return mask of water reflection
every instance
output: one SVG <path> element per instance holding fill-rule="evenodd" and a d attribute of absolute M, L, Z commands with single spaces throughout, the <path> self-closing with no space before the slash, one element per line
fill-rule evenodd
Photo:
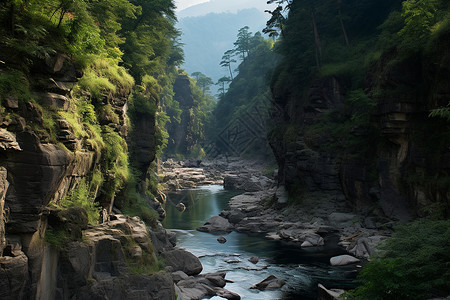
<path fill-rule="evenodd" d="M 194 229 L 204 224 L 205 220 L 214 215 L 218 215 L 221 210 L 225 209 L 230 198 L 239 193 L 224 190 L 219 186 L 209 186 L 197 189 L 178 192 L 169 194 L 166 205 L 167 217 L 163 223 L 166 228 L 179 230 L 177 237 L 178 246 L 186 249 L 200 258 L 204 268 L 204 273 L 213 272 L 222 270 L 227 271 L 227 279 L 234 281 L 227 284 L 226 288 L 241 295 L 242 299 L 306 299 L 316 299 L 316 289 L 319 282 L 330 288 L 354 287 L 353 281 L 355 274 L 353 267 L 346 268 L 329 266 L 329 258 L 344 252 L 338 247 L 318 247 L 306 249 L 302 249 L 295 245 L 279 241 L 266 240 L 262 234 L 244 234 L 233 232 L 224 237 L 228 240 L 224 245 L 217 242 L 217 236 L 207 233 L 199 232 Z M 284 279 L 287 283 L 280 291 L 262 291 L 248 289 L 253 285 L 263 280 L 271 274 Z M 181 202 L 185 204 L 186 210 L 181 213 L 174 207 Z M 251 256 L 258 256 L 261 260 L 255 265 L 248 261 Z M 211 299 L 222 299 L 217 296 Z"/>

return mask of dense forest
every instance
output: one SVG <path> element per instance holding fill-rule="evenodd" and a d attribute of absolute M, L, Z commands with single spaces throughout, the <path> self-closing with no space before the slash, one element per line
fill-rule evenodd
<path fill-rule="evenodd" d="M 166 179 L 158 173 L 164 159 L 194 160 L 197 168 L 201 162 L 232 157 L 260 159 L 274 185 L 262 205 L 283 215 L 285 207 L 299 212 L 307 208 L 306 203 L 320 193 L 320 206 L 345 205 L 362 219 L 360 227 L 393 232 L 392 237 L 380 245 L 358 276 L 358 287 L 344 294 L 345 299 L 428 299 L 450 295 L 450 88 L 450 2 L 446 0 L 268 0 L 276 8 L 268 10 L 266 27 L 259 33 L 245 25 L 232 34 L 237 38 L 221 56 L 201 60 L 214 63 L 215 74 L 205 74 L 201 63 L 187 62 L 200 67 L 190 74 L 182 68 L 185 58 L 173 0 L 5 0 L 0 3 L 0 283 L 0 299 L 49 299 L 98 299 L 113 295 L 133 294 L 132 299 L 176 299 L 167 253 L 176 244 L 160 223 L 166 216 Z M 226 75 L 216 80 L 210 79 L 220 73 Z M 217 18 L 212 14 L 201 19 Z M 358 233 L 348 239 L 360 238 Z"/>

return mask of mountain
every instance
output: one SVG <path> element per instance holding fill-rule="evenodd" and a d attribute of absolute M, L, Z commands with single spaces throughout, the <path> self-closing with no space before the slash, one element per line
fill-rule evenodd
<path fill-rule="evenodd" d="M 227 69 L 220 67 L 220 63 L 222 56 L 226 50 L 232 49 L 239 29 L 245 26 L 249 26 L 251 32 L 261 31 L 264 27 L 269 15 L 255 8 L 239 10 L 237 13 L 210 13 L 204 16 L 181 18 L 178 24 L 179 28 L 182 32 L 182 41 L 184 45 L 185 60 L 184 67 L 189 74 L 197 71 L 201 72 L 210 77 L 216 82 L 220 78 L 227 75 Z M 214 94 L 215 89 L 212 89 Z M 238 64 L 234 66 L 236 68 Z"/>
<path fill-rule="evenodd" d="M 212 0 L 212 1 L 201 3 L 187 8 L 182 10 L 177 13 L 179 19 L 187 17 L 196 17 L 204 15 L 211 13 L 220 13 L 227 12 L 236 13 L 240 10 L 251 8 L 255 8 L 262 12 L 269 9 L 273 8 L 274 5 L 270 5 L 266 4 L 266 1 L 262 0 Z"/>

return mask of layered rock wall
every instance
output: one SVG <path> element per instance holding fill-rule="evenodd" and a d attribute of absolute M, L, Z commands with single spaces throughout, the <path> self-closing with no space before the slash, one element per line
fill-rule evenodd
<path fill-rule="evenodd" d="M 448 137 L 445 133 L 449 124 L 443 119 L 429 117 L 430 110 L 446 106 L 450 101 L 448 70 L 450 66 L 449 51 L 443 51 L 446 41 L 435 41 L 437 50 L 427 56 L 416 55 L 406 59 L 399 59 L 396 51 L 386 53 L 367 70 L 365 94 L 375 103 L 375 108 L 371 111 L 369 128 L 351 128 L 347 135 L 353 138 L 368 141 L 358 149 L 332 148 L 331 144 L 340 144 L 330 132 L 323 131 L 319 134 L 313 129 L 323 124 L 325 114 L 338 110 L 343 106 L 350 91 L 339 77 L 313 79 L 308 85 L 297 83 L 307 87 L 296 93 L 285 93 L 286 89 L 273 89 L 274 108 L 272 112 L 275 129 L 270 135 L 270 142 L 279 166 L 279 185 L 286 185 L 290 191 L 306 193 L 321 190 L 330 192 L 330 199 L 346 197 L 346 202 L 354 209 L 402 220 L 406 220 L 425 213 L 431 206 L 440 209 L 448 205 L 449 192 L 448 175 L 450 168 Z"/>

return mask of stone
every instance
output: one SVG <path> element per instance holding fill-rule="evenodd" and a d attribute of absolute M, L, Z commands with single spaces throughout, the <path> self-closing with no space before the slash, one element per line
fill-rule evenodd
<path fill-rule="evenodd" d="M 217 238 L 217 241 L 222 244 L 226 243 L 226 241 L 227 241 L 225 237 L 221 236 L 222 237 Z"/>
<path fill-rule="evenodd" d="M 242 211 L 238 209 L 233 209 L 235 210 L 231 210 L 228 215 L 227 218 L 228 219 L 230 223 L 234 224 L 238 223 L 244 219 L 245 215 Z"/>
<path fill-rule="evenodd" d="M 206 224 L 196 229 L 199 231 L 203 232 L 207 232 L 215 234 L 230 233 L 233 229 L 233 225 L 226 219 L 222 217 L 218 216 L 213 216 L 204 223 Z"/>
<path fill-rule="evenodd" d="M 219 296 L 219 297 L 231 300 L 239 300 L 242 298 L 236 293 L 232 292 L 225 289 L 221 289 L 217 291 L 217 296 Z"/>
<path fill-rule="evenodd" d="M 0 257 L 2 256 L 3 250 L 4 249 L 6 245 L 5 224 L 7 220 L 7 212 L 5 209 L 5 198 L 9 183 L 7 180 L 7 171 L 4 167 L 0 167 Z"/>
<path fill-rule="evenodd" d="M 28 260 L 27 256 L 23 253 L 15 257 L 0 257 L 0 299 L 10 300 L 19 299 L 25 299 L 26 293 L 26 289 L 28 284 L 29 278 Z"/>
<path fill-rule="evenodd" d="M 319 283 L 318 286 L 318 300 L 338 300 L 342 299 L 340 297 L 344 292 L 345 294 L 345 290 L 339 289 L 326 289 L 323 285 Z"/>
<path fill-rule="evenodd" d="M 357 218 L 356 215 L 348 213 L 342 213 L 334 212 L 336 213 L 331 213 L 328 217 L 330 223 L 335 226 L 341 228 L 348 227 L 352 225 Z"/>
<path fill-rule="evenodd" d="M 165 261 L 167 266 L 172 266 L 175 271 L 182 271 L 188 275 L 196 275 L 200 273 L 203 269 L 202 265 L 200 261 L 196 256 L 189 252 L 184 250 L 178 249 L 167 251 L 168 252 L 163 252 L 161 256 L 163 257 Z"/>
<path fill-rule="evenodd" d="M 18 109 L 19 107 L 19 103 L 18 98 L 14 95 L 8 95 L 4 98 L 3 103 L 3 104 L 5 108 L 14 109 Z"/>
<path fill-rule="evenodd" d="M 267 290 L 272 290 L 282 288 L 280 287 L 284 286 L 285 282 L 284 280 L 280 279 L 273 275 L 271 275 L 262 281 L 250 287 L 250 289 L 257 289 L 262 291 Z"/>
<path fill-rule="evenodd" d="M 176 283 L 182 280 L 185 280 L 189 278 L 189 276 L 185 273 L 182 271 L 176 271 L 171 273 L 173 281 Z"/>
<path fill-rule="evenodd" d="M 220 274 L 207 274 L 206 273 L 205 278 L 211 282 L 213 286 L 218 287 L 224 287 L 226 284 L 226 282 L 224 278 L 224 274 L 223 276 Z"/>
<path fill-rule="evenodd" d="M 41 93 L 37 95 L 42 99 L 43 104 L 48 106 L 54 109 L 61 109 L 65 111 L 69 110 L 70 101 L 66 96 L 54 93 Z"/>
<path fill-rule="evenodd" d="M 181 212 L 184 212 L 186 209 L 186 207 L 184 203 L 179 203 L 176 205 L 176 209 Z"/>
<path fill-rule="evenodd" d="M 248 259 L 251 263 L 256 264 L 259 262 L 259 258 L 257 256 L 253 256 Z"/>
<path fill-rule="evenodd" d="M 360 259 L 354 257 L 349 255 L 339 255 L 341 256 L 337 256 L 330 258 L 330 264 L 333 266 L 342 266 L 355 263 L 360 262 Z"/>
<path fill-rule="evenodd" d="M 22 151 L 22 150 L 17 141 L 15 136 L 13 134 L 2 128 L 0 128 L 0 150 L 6 151 L 7 150 Z"/>
<path fill-rule="evenodd" d="M 288 194 L 286 189 L 284 185 L 280 186 L 279 186 L 276 191 L 276 195 L 277 203 L 282 204 L 286 204 L 288 201 Z"/>

